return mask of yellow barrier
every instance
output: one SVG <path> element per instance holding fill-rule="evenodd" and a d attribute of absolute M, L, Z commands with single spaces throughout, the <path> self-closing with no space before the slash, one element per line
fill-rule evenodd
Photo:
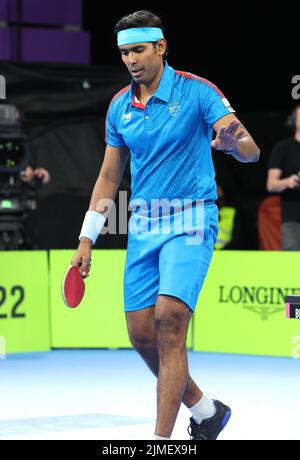
<path fill-rule="evenodd" d="M 233 353 L 282 356 L 294 356 L 300 334 L 300 321 L 287 321 L 285 313 L 284 295 L 300 294 L 300 278 L 299 274 L 300 260 L 300 252 L 289 252 L 215 251 L 206 281 L 198 301 L 195 316 L 195 331 L 194 350 Z"/>
<path fill-rule="evenodd" d="M 0 328 L 1 346 L 0 355 L 5 353 L 43 351 L 50 350 L 49 307 L 49 299 L 48 264 L 46 251 L 12 251 L 10 252 L 0 252 L 0 264 L 1 268 L 0 281 Z"/>

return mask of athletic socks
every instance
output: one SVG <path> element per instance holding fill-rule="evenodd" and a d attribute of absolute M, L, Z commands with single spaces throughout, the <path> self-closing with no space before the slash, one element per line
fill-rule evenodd
<path fill-rule="evenodd" d="M 203 394 L 202 398 L 193 406 L 189 408 L 196 423 L 199 424 L 201 423 L 203 419 L 211 417 L 216 413 L 216 409 L 214 404 L 212 400 L 207 397 Z"/>

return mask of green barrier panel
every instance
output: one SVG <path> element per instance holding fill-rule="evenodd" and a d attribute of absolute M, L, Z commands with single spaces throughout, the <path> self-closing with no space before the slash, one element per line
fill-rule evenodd
<path fill-rule="evenodd" d="M 203 288 L 199 298 L 194 320 L 195 333 L 194 350 L 203 351 L 295 357 L 300 358 L 300 321 L 286 319 L 285 310 L 284 296 L 290 294 L 300 294 L 300 252 L 284 252 L 216 251 Z"/>
<path fill-rule="evenodd" d="M 80 305 L 74 309 L 66 307 L 61 297 L 61 282 L 65 271 L 68 267 L 75 252 L 74 250 L 51 250 L 50 255 L 50 268 L 51 316 L 52 348 L 132 348 L 128 336 L 123 303 L 123 277 L 126 254 L 126 250 L 93 250 L 92 257 L 92 269 L 89 277 L 85 280 L 86 288 L 85 295 Z M 192 327 L 191 325 L 187 341 L 188 349 L 192 344 Z"/>
<path fill-rule="evenodd" d="M 1 268 L 0 283 L 0 336 L 1 347 L 0 354 L 20 352 L 46 351 L 50 349 L 49 316 L 48 256 L 46 251 L 10 251 L 6 252 L 0 252 L 0 264 Z"/>

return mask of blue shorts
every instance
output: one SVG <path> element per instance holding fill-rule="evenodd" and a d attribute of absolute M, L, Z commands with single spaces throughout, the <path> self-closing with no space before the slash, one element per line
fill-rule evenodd
<path fill-rule="evenodd" d="M 140 310 L 155 305 L 158 294 L 164 294 L 177 297 L 185 303 L 194 312 L 197 300 L 210 264 L 217 236 L 218 226 L 218 208 L 213 202 L 204 206 L 200 225 L 197 221 L 192 227 L 190 220 L 188 225 L 178 225 L 178 219 L 173 217 L 169 218 L 167 231 L 163 230 L 164 226 L 161 222 L 162 217 L 156 219 L 160 222 L 153 231 L 149 231 L 150 219 L 138 216 L 132 212 L 129 224 L 128 244 L 124 277 L 124 302 L 125 312 Z"/>

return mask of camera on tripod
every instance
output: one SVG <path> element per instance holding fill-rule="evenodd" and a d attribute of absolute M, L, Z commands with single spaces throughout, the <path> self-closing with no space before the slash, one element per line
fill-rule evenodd
<path fill-rule="evenodd" d="M 26 234 L 24 224 L 28 217 L 28 211 L 36 209 L 36 196 L 37 182 L 29 183 L 25 183 L 20 176 L 21 171 L 24 171 L 29 164 L 29 156 L 26 136 L 22 129 L 19 111 L 15 106 L 10 105 L 0 104 L 0 250 L 7 250 L 32 249 L 29 236 Z"/>

